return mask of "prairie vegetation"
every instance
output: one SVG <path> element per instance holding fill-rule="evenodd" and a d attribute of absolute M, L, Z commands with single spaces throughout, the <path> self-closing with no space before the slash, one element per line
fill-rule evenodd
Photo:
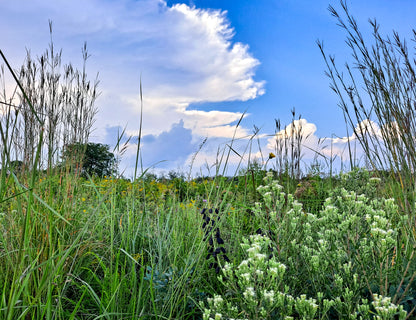
<path fill-rule="evenodd" d="M 18 319 L 409 319 L 415 317 L 416 296 L 415 215 L 413 147 L 412 122 L 414 66 L 398 36 L 395 43 L 381 38 L 374 22 L 376 46 L 370 50 L 361 39 L 355 22 L 342 2 L 347 19 L 346 25 L 335 10 L 330 10 L 347 32 L 356 57 L 372 103 L 369 108 L 360 102 L 358 85 L 350 87 L 336 67 L 335 60 L 325 55 L 333 89 L 340 97 L 347 125 L 363 146 L 369 168 L 358 168 L 351 157 L 350 171 L 337 175 L 332 174 L 332 158 L 326 160 L 330 172 L 322 172 L 317 164 L 305 173 L 301 169 L 302 149 L 305 138 L 300 127 L 292 126 L 291 132 L 281 130 L 280 122 L 276 120 L 276 151 L 268 159 L 275 162 L 274 170 L 269 170 L 255 162 L 245 163 L 235 177 L 220 176 L 228 161 L 218 162 L 215 176 L 194 179 L 172 172 L 165 178 L 137 170 L 132 181 L 119 176 L 114 169 L 90 176 L 82 167 L 86 162 L 89 134 L 96 110 L 97 82 L 89 82 L 85 69 L 78 71 L 68 65 L 60 75 L 60 56 L 51 45 L 48 51 L 35 62 L 30 57 L 17 75 L 0 52 L 6 65 L 0 79 L 5 79 L 5 72 L 13 73 L 17 86 L 11 97 L 3 90 L 1 101 L 0 259 L 0 319 Z M 375 116 L 381 126 L 380 133 L 369 120 L 365 128 L 357 129 L 355 121 L 362 122 Z M 63 157 L 71 144 L 77 157 Z M 393 53 L 401 54 L 404 65 L 399 64 Z M 227 146 L 223 151 L 224 157 L 233 150 Z M 101 148 L 112 166 L 114 160 Z"/>

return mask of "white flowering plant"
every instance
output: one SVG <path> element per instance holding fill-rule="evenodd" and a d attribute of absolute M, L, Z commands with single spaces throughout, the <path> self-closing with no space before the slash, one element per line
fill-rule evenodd
<path fill-rule="evenodd" d="M 296 299 L 288 294 L 289 288 L 284 285 L 284 279 L 286 266 L 278 261 L 274 256 L 269 254 L 271 242 L 270 237 L 259 235 L 253 235 L 248 238 L 244 238 L 241 247 L 246 251 L 246 258 L 238 265 L 234 265 L 230 263 L 225 264 L 218 279 L 229 289 L 225 295 L 216 295 L 212 298 L 208 298 L 207 303 L 202 305 L 204 310 L 203 316 L 204 320 L 217 319 L 284 319 L 295 313 L 299 314 L 306 319 L 312 319 L 317 312 L 318 306 L 315 299 L 311 298 L 307 299 L 305 295 L 302 295 Z"/>
<path fill-rule="evenodd" d="M 376 198 L 371 199 L 365 195 L 341 188 L 335 189 L 325 201 L 322 210 L 316 213 L 305 212 L 302 205 L 290 194 L 285 194 L 282 188 L 269 173 L 265 178 L 265 184 L 259 187 L 258 192 L 263 196 L 263 201 L 256 204 L 253 210 L 256 220 L 265 235 L 257 235 L 243 238 L 241 246 L 246 251 L 246 257 L 238 264 L 226 264 L 219 279 L 228 291 L 221 295 L 222 303 L 213 304 L 213 300 L 209 300 L 205 306 L 204 319 L 215 319 L 214 311 L 228 319 L 261 319 L 274 318 L 329 319 L 333 318 L 362 319 L 388 319 L 392 318 L 405 319 L 407 314 L 403 307 L 404 301 L 413 294 L 412 285 L 416 273 L 415 266 L 411 263 L 413 255 L 404 242 L 405 237 L 402 232 L 408 225 L 407 216 L 401 215 L 399 208 L 393 199 Z M 368 191 L 378 183 L 374 179 L 367 184 Z"/>

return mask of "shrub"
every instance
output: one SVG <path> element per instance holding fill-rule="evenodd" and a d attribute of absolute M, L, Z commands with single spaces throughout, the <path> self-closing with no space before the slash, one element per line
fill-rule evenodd
<path fill-rule="evenodd" d="M 263 204 L 257 203 L 253 211 L 259 224 L 265 230 L 269 230 L 266 236 L 258 235 L 243 238 L 242 248 L 246 251 L 246 257 L 238 264 L 224 264 L 219 280 L 225 284 L 228 291 L 209 300 L 204 307 L 204 319 L 223 317 L 230 318 L 264 319 L 298 317 L 303 319 L 348 318 L 357 318 L 370 319 L 370 314 L 375 314 L 377 319 L 389 319 L 396 314 L 403 320 L 407 314 L 401 302 L 405 301 L 411 284 L 402 285 L 414 271 L 407 261 L 412 259 L 411 250 L 398 250 L 405 246 L 400 237 L 400 232 L 407 224 L 407 216 L 401 216 L 397 205 L 393 199 L 382 199 L 370 200 L 364 195 L 338 188 L 326 199 L 322 209 L 315 214 L 304 212 L 302 206 L 292 195 L 281 192 L 282 188 L 269 173 L 265 178 L 266 185 L 257 188 L 263 198 Z"/>

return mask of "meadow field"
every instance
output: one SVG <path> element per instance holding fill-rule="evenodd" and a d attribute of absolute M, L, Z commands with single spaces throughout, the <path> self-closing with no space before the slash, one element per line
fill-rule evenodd
<path fill-rule="evenodd" d="M 241 163 L 240 170 L 233 176 L 224 175 L 233 142 L 226 146 L 212 176 L 198 177 L 172 172 L 165 176 L 157 176 L 140 167 L 141 119 L 139 126 L 136 163 L 133 179 L 125 179 L 114 167 L 116 160 L 105 147 L 92 144 L 103 163 L 87 163 L 89 137 L 96 113 L 97 81 L 88 81 L 85 72 L 66 65 L 59 75 L 60 55 L 52 47 L 39 59 L 32 59 L 29 53 L 24 66 L 16 73 L 0 50 L 5 66 L 1 68 L 0 83 L 3 87 L 8 72 L 17 88 L 10 94 L 5 88 L 0 94 L 0 320 L 29 319 L 216 319 L 416 319 L 416 194 L 415 177 L 416 159 L 415 68 L 406 46 L 397 35 L 390 41 L 382 38 L 374 21 L 375 46 L 369 49 L 345 7 L 347 19 L 345 23 L 331 7 L 331 12 L 348 32 L 348 40 L 359 68 L 352 70 L 347 64 L 345 76 L 336 66 L 333 57 L 325 55 L 322 43 L 318 43 L 327 66 L 332 89 L 339 98 L 349 137 L 353 137 L 363 150 L 364 165 L 360 166 L 348 140 L 347 149 L 349 166 L 339 174 L 334 174 L 331 155 L 326 161 L 326 171 L 317 163 L 301 169 L 304 136 L 301 130 L 284 131 L 276 120 L 276 132 L 285 132 L 276 138 L 276 151 L 264 159 L 270 166 L 254 161 Z M 360 95 L 362 84 L 373 105 L 366 107 Z M 121 144 L 122 132 L 115 149 L 122 155 L 126 145 Z M 84 64 L 88 56 L 85 46 L 83 50 Z M 98 171 L 86 172 L 87 164 Z M 356 72 L 363 78 L 355 83 Z"/>
<path fill-rule="evenodd" d="M 161 179 L 148 174 L 133 182 L 115 177 L 83 178 L 70 173 L 38 174 L 32 183 L 25 175 L 11 174 L 6 176 L 1 196 L 0 281 L 1 286 L 0 319 L 314 319 L 404 319 L 414 314 L 415 296 L 414 220 L 404 213 L 400 203 L 390 197 L 393 179 L 377 177 L 363 168 L 333 177 L 310 175 L 299 180 L 271 171 L 249 169 L 235 177 L 207 177 L 188 181 L 179 175 Z"/>

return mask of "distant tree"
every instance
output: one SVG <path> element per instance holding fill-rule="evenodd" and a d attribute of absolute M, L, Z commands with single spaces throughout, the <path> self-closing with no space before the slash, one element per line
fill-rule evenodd
<path fill-rule="evenodd" d="M 143 180 L 147 182 L 156 181 L 157 179 L 157 175 L 154 173 L 150 172 L 146 172 L 143 177 Z"/>
<path fill-rule="evenodd" d="M 172 170 L 171 169 L 168 173 L 167 178 L 170 180 L 174 180 L 176 179 L 181 180 L 185 180 L 185 176 L 184 173 L 179 172 Z"/>
<path fill-rule="evenodd" d="M 113 153 L 109 150 L 109 146 L 99 143 L 94 143 L 90 142 L 85 144 L 79 143 L 74 143 L 67 146 L 66 147 L 63 154 L 63 161 L 65 165 L 70 165 L 80 172 L 81 176 L 96 176 L 101 177 L 114 175 L 117 171 L 117 162 Z"/>

